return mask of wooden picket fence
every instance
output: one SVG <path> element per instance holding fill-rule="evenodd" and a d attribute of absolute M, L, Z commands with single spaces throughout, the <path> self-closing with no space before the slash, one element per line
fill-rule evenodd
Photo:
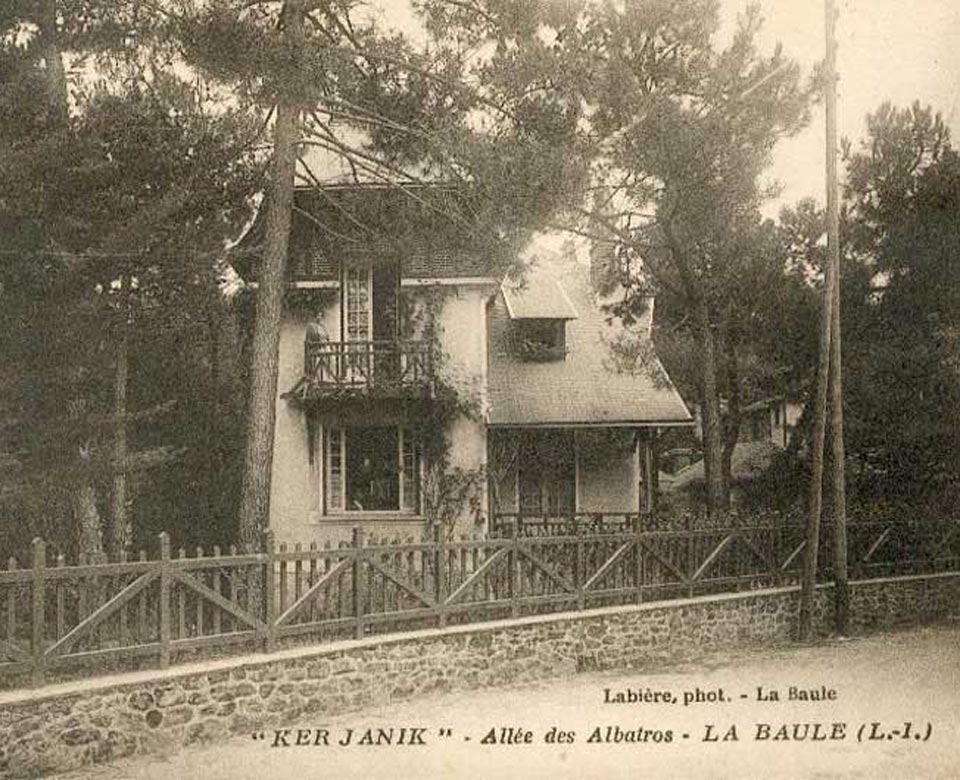
<path fill-rule="evenodd" d="M 572 522 L 545 536 L 507 521 L 505 534 L 488 538 L 449 540 L 439 535 L 429 541 L 369 539 L 357 528 L 350 543 L 334 547 L 275 545 L 268 532 L 260 552 L 171 550 L 168 535 L 160 534 L 157 558 L 83 561 L 68 566 L 62 556 L 48 563 L 45 542 L 35 539 L 29 568 L 20 568 L 14 559 L 0 575 L 0 683 L 41 685 L 50 680 L 146 664 L 162 666 L 200 656 L 271 649 L 297 641 L 313 643 L 393 631 L 557 611 L 642 602 L 796 583 L 803 555 L 803 527 L 794 523 L 759 522 L 729 527 L 702 527 L 688 521 L 662 529 L 629 518 L 603 526 Z M 848 532 L 851 578 L 960 569 L 960 522 L 850 522 Z M 829 576 L 831 534 L 824 532 L 820 554 L 821 576 Z"/>

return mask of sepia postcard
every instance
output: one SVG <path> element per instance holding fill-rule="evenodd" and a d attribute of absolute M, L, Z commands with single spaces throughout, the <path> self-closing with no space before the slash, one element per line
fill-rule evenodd
<path fill-rule="evenodd" d="M 9 0 L 0 9 L 0 668 L 0 777 L 75 780 L 260 780 L 524 778 L 883 779 L 960 778 L 960 152 L 960 7 L 952 0 L 478 0 Z"/>

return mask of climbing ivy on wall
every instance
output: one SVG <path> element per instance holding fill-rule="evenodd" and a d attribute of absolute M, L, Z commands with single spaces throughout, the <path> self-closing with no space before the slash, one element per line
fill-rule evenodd
<path fill-rule="evenodd" d="M 477 377 L 456 374 L 448 354 L 443 348 L 443 327 L 440 316 L 447 300 L 456 293 L 448 288 L 425 287 L 401 296 L 400 315 L 401 338 L 415 338 L 426 342 L 431 350 L 434 369 L 433 402 L 416 421 L 420 436 L 420 451 L 424 465 L 421 489 L 421 504 L 425 522 L 425 534 L 432 538 L 437 533 L 448 539 L 452 538 L 457 521 L 467 513 L 473 516 L 475 525 L 482 523 L 482 501 L 485 472 L 483 468 L 467 469 L 452 465 L 450 432 L 455 421 L 462 418 L 478 421 L 482 418 Z"/>
<path fill-rule="evenodd" d="M 408 423 L 419 432 L 418 445 L 423 466 L 420 494 L 422 514 L 425 520 L 425 534 L 432 538 L 438 532 L 450 540 L 458 520 L 466 515 L 472 516 L 477 527 L 482 521 L 485 470 L 481 468 L 470 469 L 454 465 L 451 456 L 451 430 L 458 419 L 478 421 L 482 418 L 478 377 L 459 372 L 444 347 L 442 312 L 449 299 L 456 294 L 451 288 L 425 286 L 417 288 L 402 288 L 398 300 L 398 332 L 402 340 L 416 340 L 425 343 L 429 349 L 433 374 L 429 404 L 416 403 L 420 390 L 412 390 L 407 415 Z M 337 302 L 337 290 L 289 290 L 286 302 L 288 312 L 308 320 L 322 320 L 324 311 Z"/>

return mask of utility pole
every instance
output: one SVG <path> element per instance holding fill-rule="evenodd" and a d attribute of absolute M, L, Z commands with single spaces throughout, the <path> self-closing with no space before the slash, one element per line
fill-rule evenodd
<path fill-rule="evenodd" d="M 833 271 L 834 282 L 831 303 L 831 332 L 829 365 L 832 481 L 831 506 L 834 517 L 834 562 L 835 631 L 840 635 L 847 634 L 849 595 L 848 591 L 845 486 L 845 451 L 843 434 L 840 303 L 839 218 L 837 156 L 837 62 L 836 25 L 837 15 L 833 0 L 825 0 L 826 26 L 826 95 L 827 228 L 828 262 Z"/>
<path fill-rule="evenodd" d="M 838 235 L 839 226 L 837 192 L 836 81 L 835 8 L 833 0 L 825 0 L 825 35 L 826 39 L 825 90 L 826 115 L 825 152 L 827 178 L 827 233 L 828 247 L 824 265 L 824 287 L 819 346 L 809 501 L 809 511 L 802 572 L 799 623 L 799 640 L 804 641 L 811 637 L 818 556 L 820 523 L 822 508 L 822 485 L 828 390 L 839 394 L 839 386 L 831 380 L 831 366 L 833 359 L 834 314 L 839 311 L 838 281 L 839 259 Z M 834 415 L 839 404 L 834 403 Z"/>

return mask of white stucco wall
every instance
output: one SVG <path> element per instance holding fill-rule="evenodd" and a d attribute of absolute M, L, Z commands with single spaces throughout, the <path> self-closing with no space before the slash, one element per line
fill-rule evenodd
<path fill-rule="evenodd" d="M 306 321 L 287 316 L 282 323 L 279 356 L 278 383 L 270 507 L 270 524 L 277 539 L 286 541 L 300 519 L 305 517 L 310 505 L 311 494 L 310 473 L 306 447 L 307 440 L 306 423 L 303 411 L 278 396 L 293 387 L 303 373 L 303 335 Z"/>
<path fill-rule="evenodd" d="M 455 421 L 450 431 L 450 466 L 467 470 L 484 469 L 487 455 L 486 428 L 482 415 L 486 394 L 486 354 L 485 350 L 486 328 L 486 301 L 491 292 L 488 288 L 475 286 L 458 288 L 446 297 L 439 315 L 441 349 L 444 354 L 442 370 L 445 378 L 456 387 L 461 398 L 468 399 L 472 407 L 473 419 L 462 417 Z M 486 485 L 484 484 L 482 506 L 486 506 Z"/>
<path fill-rule="evenodd" d="M 485 470 L 487 454 L 486 426 L 483 417 L 486 395 L 486 303 L 493 291 L 488 285 L 466 285 L 444 288 L 442 303 L 437 314 L 438 334 L 442 356 L 441 372 L 444 379 L 455 387 L 461 399 L 467 401 L 471 411 L 470 416 L 462 416 L 455 420 L 448 431 L 450 467 L 472 472 Z M 486 526 L 487 488 L 486 479 L 480 478 L 478 482 L 478 500 L 483 515 L 479 518 L 466 506 L 462 512 L 455 529 L 457 535 L 484 531 Z M 405 293 L 411 296 L 418 295 L 415 289 L 407 288 Z"/>
<path fill-rule="evenodd" d="M 303 375 L 304 363 L 304 333 L 312 314 L 305 310 L 286 312 L 282 321 L 279 352 L 276 416 L 270 502 L 270 525 L 278 542 L 312 541 L 316 539 L 304 537 L 304 527 L 320 500 L 319 459 L 311 466 L 309 459 L 306 418 L 303 409 L 280 396 L 293 388 Z M 339 333 L 339 307 L 328 303 L 323 312 L 323 324 L 329 334 Z M 330 292 L 317 293 L 324 296 L 322 300 L 329 301 Z"/>

